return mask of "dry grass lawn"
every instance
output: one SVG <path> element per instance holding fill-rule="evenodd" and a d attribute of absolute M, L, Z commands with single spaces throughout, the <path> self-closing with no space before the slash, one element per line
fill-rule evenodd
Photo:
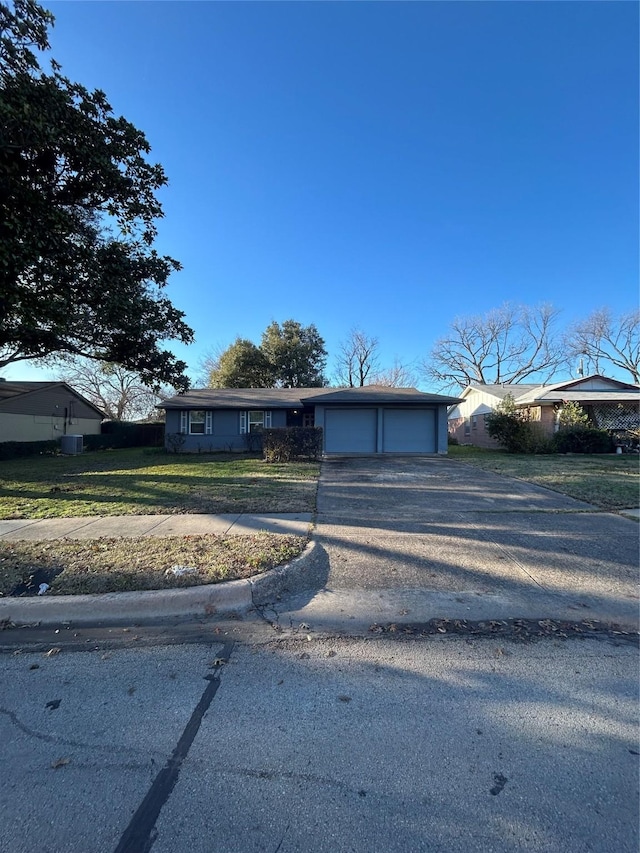
<path fill-rule="evenodd" d="M 47 582 L 51 587 L 47 594 L 99 593 L 184 587 L 250 577 L 293 559 L 301 553 L 307 541 L 304 537 L 263 532 L 253 535 L 164 537 L 160 538 L 105 538 L 93 540 L 0 541 L 0 596 L 9 595 L 20 585 L 22 594 L 35 595 L 41 582 Z M 177 575 L 171 571 L 174 566 L 178 568 Z M 183 574 L 180 570 L 185 568 L 189 571 Z"/>
<path fill-rule="evenodd" d="M 0 462 L 0 519 L 69 517 L 104 515 L 258 512 L 301 512 L 314 510 L 319 470 L 319 463 L 296 463 L 268 464 L 255 456 L 241 456 L 229 454 L 192 455 L 167 454 L 163 451 L 134 448 L 123 450 L 86 452 L 78 456 L 33 457 Z"/>
<path fill-rule="evenodd" d="M 640 459 L 637 454 L 569 455 L 556 454 L 550 455 L 513 454 L 497 450 L 489 450 L 468 446 L 449 446 L 449 453 L 451 458 L 466 462 L 486 470 L 534 483 L 608 510 L 637 508 L 640 502 Z"/>

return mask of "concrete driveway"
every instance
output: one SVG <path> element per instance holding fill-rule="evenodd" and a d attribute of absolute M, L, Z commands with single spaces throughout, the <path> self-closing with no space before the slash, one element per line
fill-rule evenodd
<path fill-rule="evenodd" d="M 313 621 L 316 629 L 360 628 L 371 623 L 419 622 L 434 619 L 497 619 L 518 618 L 584 620 L 616 623 L 635 630 L 638 624 L 638 523 L 534 485 L 485 472 L 464 463 L 436 457 L 342 458 L 324 461 L 319 485 L 316 539 L 327 554 L 328 572 L 326 586 L 309 601 L 299 597 L 284 603 L 289 620 Z"/>

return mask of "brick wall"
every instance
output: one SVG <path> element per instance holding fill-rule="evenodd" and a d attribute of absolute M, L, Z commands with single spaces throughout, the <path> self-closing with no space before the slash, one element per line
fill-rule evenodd
<path fill-rule="evenodd" d="M 495 449 L 500 447 L 499 443 L 489 436 L 486 430 L 486 415 L 482 414 L 469 417 L 468 419 L 463 418 L 451 419 L 448 426 L 449 435 L 456 438 L 461 445 L 467 444 L 490 449 Z"/>

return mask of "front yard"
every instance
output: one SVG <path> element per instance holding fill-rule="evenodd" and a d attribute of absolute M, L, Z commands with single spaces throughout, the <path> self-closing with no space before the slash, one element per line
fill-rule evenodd
<path fill-rule="evenodd" d="M 603 509 L 637 508 L 640 500 L 640 460 L 637 454 L 575 455 L 555 455 L 511 454 L 497 450 L 487 450 L 471 446 L 449 446 L 449 455 L 453 459 L 469 463 L 483 469 L 540 485 L 592 504 Z"/>
<path fill-rule="evenodd" d="M 125 450 L 86 452 L 79 456 L 35 457 L 0 462 L 0 519 L 32 519 L 93 516 L 202 513 L 312 512 L 315 508 L 319 464 L 315 463 L 265 464 L 260 458 L 227 454 L 178 456 L 160 451 L 134 448 Z M 92 540 L 0 541 L 0 596 L 36 593 L 41 582 L 51 585 L 47 594 L 73 594 L 168 588 L 245 578 L 291 560 L 305 548 L 307 538 L 262 532 L 252 535 L 116 538 Z"/>
<path fill-rule="evenodd" d="M 0 597 L 11 595 L 35 595 L 43 582 L 51 586 L 46 595 L 92 594 L 99 593 L 174 588 L 247 578 L 289 561 L 299 555 L 307 543 L 306 537 L 261 532 L 253 535 L 218 536 L 214 535 L 124 538 L 105 538 L 92 540 L 0 541 Z"/>
<path fill-rule="evenodd" d="M 259 458 L 226 454 L 198 455 L 173 455 L 162 451 L 134 448 L 123 450 L 86 452 L 78 456 L 32 457 L 0 462 L 0 519 L 28 519 L 86 516 L 138 515 L 143 514 L 305 512 L 314 511 L 319 469 L 318 463 L 299 463 L 267 464 Z"/>

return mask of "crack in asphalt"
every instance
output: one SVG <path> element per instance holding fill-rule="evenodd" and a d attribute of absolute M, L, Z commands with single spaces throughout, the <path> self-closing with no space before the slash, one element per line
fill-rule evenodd
<path fill-rule="evenodd" d="M 142 755 L 148 756 L 148 750 L 137 748 L 133 746 L 122 747 L 112 743 L 106 744 L 94 744 L 75 741 L 53 735 L 49 735 L 38 731 L 31 728 L 21 721 L 15 712 L 0 706 L 0 713 L 8 717 L 13 725 L 29 737 L 49 743 L 92 751 L 99 751 L 111 753 L 116 752 L 120 752 L 128 754 L 137 752 Z"/>

